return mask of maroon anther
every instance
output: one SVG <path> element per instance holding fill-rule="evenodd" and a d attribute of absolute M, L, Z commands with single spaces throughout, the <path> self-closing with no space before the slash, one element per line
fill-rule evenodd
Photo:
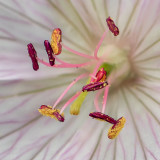
<path fill-rule="evenodd" d="M 115 24 L 113 20 L 109 17 L 106 19 L 106 21 L 110 31 L 115 35 L 113 36 L 117 36 L 119 34 L 119 30 L 117 26 Z"/>
<path fill-rule="evenodd" d="M 55 63 L 55 58 L 53 56 L 53 51 L 50 44 L 48 40 L 45 40 L 44 43 L 45 48 L 48 55 L 50 65 L 53 66 Z"/>
<path fill-rule="evenodd" d="M 102 120 L 106 121 L 112 124 L 116 124 L 117 122 L 117 120 L 115 120 L 111 117 L 107 115 L 103 114 L 105 113 L 97 112 L 93 112 L 89 114 L 90 117 Z"/>
<path fill-rule="evenodd" d="M 27 45 L 28 49 L 28 52 L 30 57 L 32 61 L 33 68 L 36 72 L 39 68 L 39 67 L 37 59 L 37 53 L 32 44 L 31 43 Z"/>
<path fill-rule="evenodd" d="M 53 113 L 53 114 L 57 119 L 58 120 L 61 122 L 64 122 L 64 118 L 60 113 L 56 111 L 56 112 Z"/>
<path fill-rule="evenodd" d="M 84 85 L 82 89 L 83 93 L 85 91 L 93 91 L 101 89 L 108 85 L 108 82 L 106 81 L 104 82 L 97 82 L 91 83 L 85 86 Z"/>
<path fill-rule="evenodd" d="M 97 72 L 95 81 L 93 82 L 104 82 L 106 80 L 106 76 L 107 72 L 103 69 L 105 68 L 102 68 Z"/>

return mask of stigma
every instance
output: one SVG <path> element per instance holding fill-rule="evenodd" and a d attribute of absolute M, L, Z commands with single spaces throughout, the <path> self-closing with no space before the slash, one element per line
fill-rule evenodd
<path fill-rule="evenodd" d="M 112 126 L 108 131 L 108 137 L 109 139 L 113 139 L 117 137 L 118 136 L 120 132 L 123 128 L 125 124 L 126 120 L 124 117 L 122 117 L 117 120 L 116 120 L 109 116 L 103 113 L 99 112 L 93 112 L 89 114 L 89 116 L 98 120 L 106 121 L 107 122 L 113 124 Z"/>

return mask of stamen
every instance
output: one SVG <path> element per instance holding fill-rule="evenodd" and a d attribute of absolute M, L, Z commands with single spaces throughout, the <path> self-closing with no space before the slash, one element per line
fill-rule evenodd
<path fill-rule="evenodd" d="M 81 92 L 82 91 L 78 92 L 68 100 L 62 108 L 60 112 L 61 113 L 65 110 L 67 106 L 75 100 L 81 93 Z"/>
<path fill-rule="evenodd" d="M 109 17 L 106 19 L 106 21 L 110 31 L 115 35 L 113 36 L 117 36 L 119 34 L 119 30 L 117 26 L 115 24 L 113 20 Z"/>
<path fill-rule="evenodd" d="M 34 70 L 36 71 L 40 68 L 39 67 L 37 60 L 37 53 L 33 45 L 31 43 L 27 45 L 28 49 L 28 52 L 30 57 L 32 61 L 32 65 Z"/>
<path fill-rule="evenodd" d="M 124 126 L 126 121 L 127 120 L 123 117 L 121 117 L 118 121 L 117 119 L 117 123 L 112 126 L 109 130 L 108 133 L 108 137 L 109 139 L 113 139 L 117 137 Z"/>
<path fill-rule="evenodd" d="M 50 65 L 53 66 L 55 63 L 55 58 L 53 56 L 53 51 L 50 44 L 48 40 L 45 40 L 44 43 L 45 48 L 48 55 Z"/>
<path fill-rule="evenodd" d="M 62 43 L 62 46 L 67 50 L 70 52 L 71 52 L 82 57 L 84 57 L 90 59 L 95 59 L 95 57 L 82 53 L 81 53 L 70 48 Z"/>
<path fill-rule="evenodd" d="M 100 112 L 93 112 L 89 114 L 90 117 L 100 120 L 106 121 L 112 124 L 116 124 L 118 122 L 111 117 L 107 115 Z"/>
<path fill-rule="evenodd" d="M 107 99 L 108 95 L 109 87 L 108 85 L 105 89 L 105 91 L 103 101 L 102 113 L 106 112 L 105 111 Z"/>
<path fill-rule="evenodd" d="M 61 100 L 69 90 L 76 82 L 83 78 L 87 76 L 87 74 L 83 74 L 79 76 L 65 89 L 65 90 L 57 100 L 53 106 L 52 109 L 54 109 Z"/>
<path fill-rule="evenodd" d="M 108 138 L 113 139 L 117 137 L 124 126 L 126 121 L 124 117 L 122 117 L 117 120 L 116 120 L 109 116 L 104 114 L 105 113 L 97 112 L 93 112 L 89 114 L 89 116 L 98 120 L 106 121 L 114 125 L 108 130 Z"/>
<path fill-rule="evenodd" d="M 50 64 L 44 61 L 37 57 L 38 62 L 39 62 L 46 66 L 56 68 L 75 68 L 84 67 L 88 65 L 90 65 L 94 62 L 88 62 L 80 64 L 68 64 L 70 63 L 66 64 L 59 64 L 52 66 L 50 66 Z"/>
<path fill-rule="evenodd" d="M 57 28 L 53 30 L 51 38 L 51 46 L 55 55 L 59 55 L 61 53 L 62 49 L 62 45 L 60 43 L 62 40 L 61 41 L 62 33 L 60 28 Z"/>
<path fill-rule="evenodd" d="M 44 116 L 48 116 L 52 118 L 54 118 L 59 121 L 62 122 L 64 122 L 64 113 L 60 113 L 60 111 L 61 110 L 57 109 L 52 110 L 52 107 L 48 105 L 46 106 L 47 105 L 43 105 L 37 110 Z"/>
<path fill-rule="evenodd" d="M 98 52 L 98 51 L 106 35 L 108 31 L 108 28 L 103 34 L 94 52 L 94 56 L 97 60 L 98 58 L 97 56 Z"/>
<path fill-rule="evenodd" d="M 85 91 L 90 92 L 88 91 L 93 91 L 101 89 L 107 86 L 108 84 L 108 82 L 106 81 L 104 82 L 99 82 L 91 83 L 87 85 L 83 86 L 82 91 L 84 92 Z"/>

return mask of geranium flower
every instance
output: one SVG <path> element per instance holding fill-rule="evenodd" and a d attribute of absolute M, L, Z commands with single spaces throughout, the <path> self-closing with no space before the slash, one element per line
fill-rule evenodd
<path fill-rule="evenodd" d="M 159 122 L 160 116 L 160 64 L 159 60 L 160 40 L 160 18 L 159 13 L 160 1 L 140 0 L 121 0 L 117 1 L 109 0 L 100 1 L 92 0 L 87 1 L 81 0 L 73 0 L 69 1 L 59 0 L 39 0 L 31 1 L 9 0 L 7 1 L 0 1 L 0 18 L 1 22 L 0 31 L 1 44 L 0 42 L 1 53 L 0 56 L 1 60 L 0 67 L 1 72 L 0 76 L 1 80 L 0 103 L 1 104 L 0 121 L 1 128 L 0 135 L 0 159 L 6 160 L 27 159 L 65 160 L 112 159 L 160 159 L 159 151 L 160 149 L 160 139 L 159 135 L 160 129 Z M 56 57 L 55 64 L 60 67 L 48 67 L 40 63 L 48 64 L 48 58 L 43 44 L 45 39 L 50 41 L 52 30 L 59 27 L 62 31 L 62 53 Z M 111 117 L 109 122 L 114 122 L 123 116 L 126 120 L 124 128 L 116 138 L 111 140 L 107 138 L 107 131 L 112 126 L 108 123 L 92 119 L 89 115 L 93 117 L 95 112 L 100 112 Z M 107 78 L 106 86 L 102 89 L 92 92 L 81 92 L 86 83 L 104 83 L 102 82 L 96 82 L 96 73 L 103 67 L 108 69 L 106 73 L 110 72 Z M 56 107 L 55 115 L 59 114 L 62 110 L 57 109 L 63 109 L 65 119 L 63 123 L 50 118 L 40 115 L 38 110 L 41 105 L 47 105 Z M 27 46 L 30 43 L 34 44 L 40 62 L 38 71 L 34 71 L 28 54 Z M 119 30 L 119 35 L 115 36 L 110 32 L 106 23 L 108 17 L 112 18 Z M 70 107 L 74 104 L 79 105 L 78 109 L 79 115 L 70 115 Z M 87 93 L 80 98 L 79 97 L 81 93 Z M 72 101 L 73 96 L 77 98 Z M 65 90 L 66 95 L 62 96 Z M 79 56 L 75 54 L 76 50 Z"/>

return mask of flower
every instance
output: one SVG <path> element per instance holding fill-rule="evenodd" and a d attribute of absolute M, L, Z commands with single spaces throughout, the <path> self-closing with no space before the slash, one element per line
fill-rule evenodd
<path fill-rule="evenodd" d="M 160 102 L 159 94 L 160 86 L 159 39 L 160 34 L 159 27 L 160 23 L 159 10 L 160 4 L 159 0 L 151 1 L 142 0 L 98 1 L 91 1 L 74 0 L 68 1 L 48 0 L 24 1 L 12 0 L 4 2 L 0 1 L 1 37 L 1 52 L 0 56 L 1 60 L 0 66 L 1 70 L 1 90 L 0 94 L 1 100 L 1 114 L 0 119 L 1 129 L 0 138 L 1 144 L 0 159 L 8 160 L 13 159 L 83 159 L 123 159 L 160 159 L 159 153 L 160 141 L 158 134 L 160 130 L 159 124 Z M 84 101 L 80 109 L 80 114 L 77 116 L 70 115 L 67 107 L 64 113 L 66 120 L 62 123 L 48 117 L 41 116 L 37 110 L 42 104 L 52 106 L 67 87 L 75 78 L 81 75 L 93 73 L 96 64 L 77 69 L 78 68 L 50 68 L 39 64 L 39 70 L 35 72 L 31 67 L 26 47 L 28 43 L 32 43 L 37 51 L 37 55 L 46 61 L 49 61 L 43 45 L 44 39 L 50 39 L 53 28 L 60 28 L 62 31 L 62 43 L 78 53 L 84 53 L 88 56 L 81 58 L 62 47 L 62 53 L 57 56 L 60 60 L 70 64 L 84 64 L 94 55 L 94 51 L 101 37 L 107 28 L 106 18 L 110 16 L 113 20 L 119 29 L 119 35 L 115 37 L 112 32 L 107 32 L 104 40 L 98 51 L 97 58 L 102 57 L 106 64 L 102 68 L 109 67 L 109 63 L 114 64 L 115 70 L 110 72 L 111 80 L 111 85 L 109 91 L 105 88 L 94 92 L 87 92 L 87 96 L 81 97 Z M 105 122 L 97 121 L 88 116 L 90 112 L 95 112 L 94 104 L 100 108 L 106 114 L 118 120 L 122 115 L 126 120 L 126 124 L 117 138 L 113 140 L 107 139 L 107 130 L 112 126 Z M 73 95 L 80 96 L 79 90 L 86 85 L 86 79 L 82 79 L 73 86 L 58 105 L 59 110 Z M 107 104 L 100 105 L 103 98 L 102 94 L 105 89 L 104 99 Z"/>

